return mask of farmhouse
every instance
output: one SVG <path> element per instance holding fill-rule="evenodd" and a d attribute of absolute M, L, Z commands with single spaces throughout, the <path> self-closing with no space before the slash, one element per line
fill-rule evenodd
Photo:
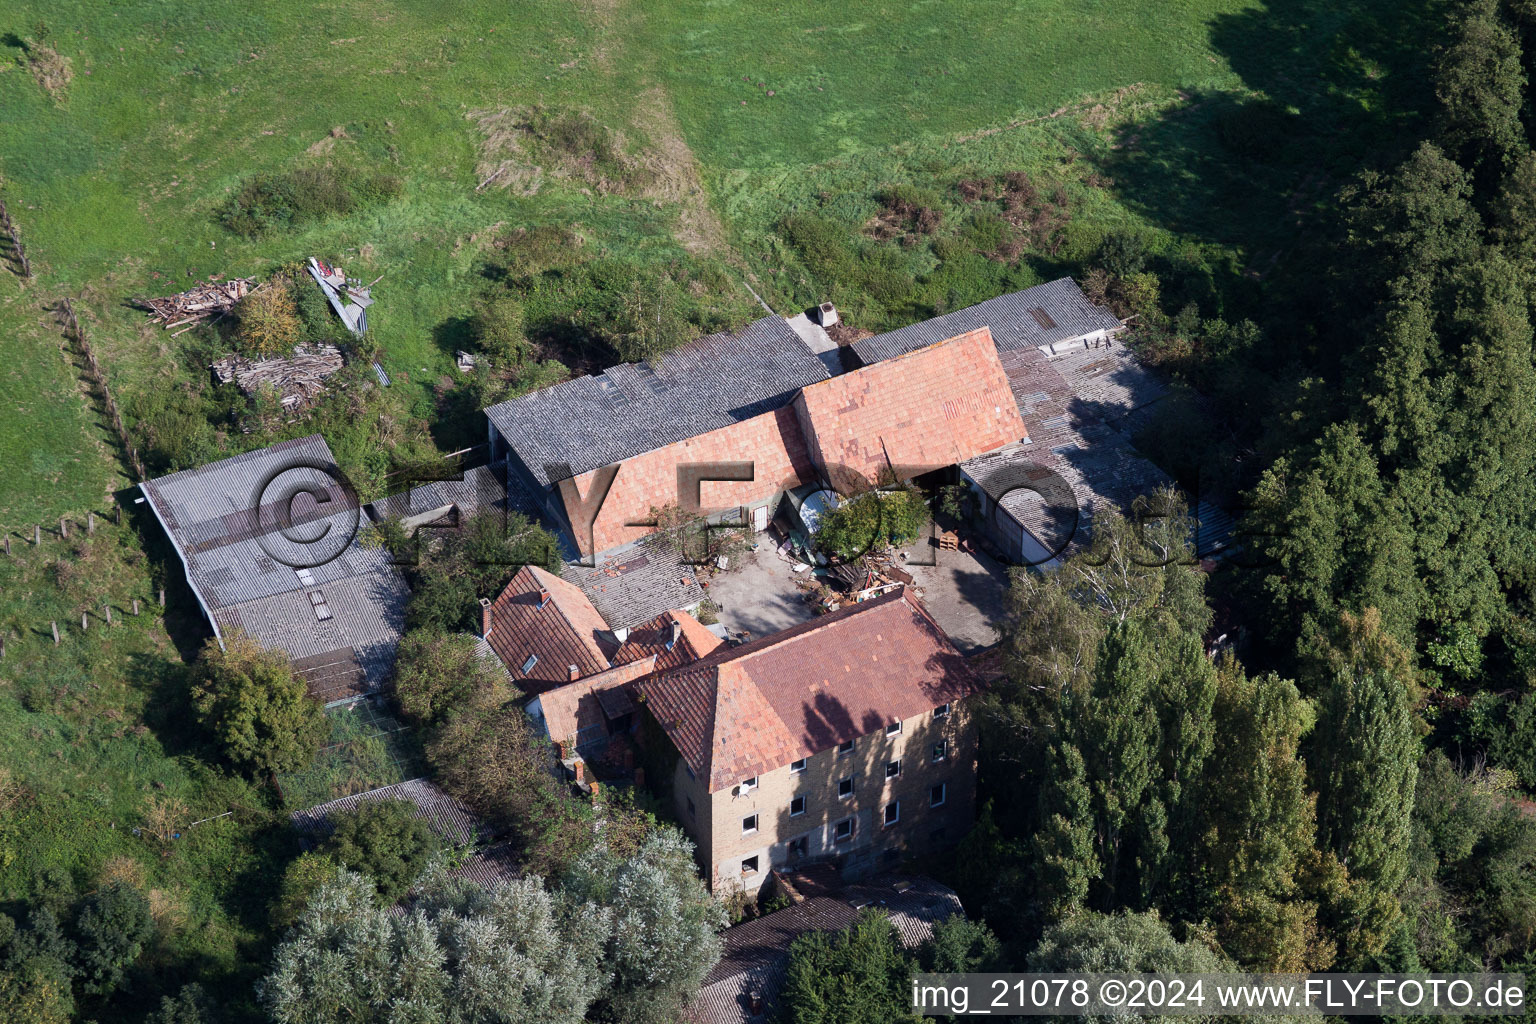
<path fill-rule="evenodd" d="M 735 520 L 763 530 L 783 492 L 836 472 L 840 483 L 877 482 L 890 467 L 941 468 L 1024 437 L 1024 430 L 986 327 L 905 352 L 885 364 L 837 374 L 783 318 L 770 316 L 733 335 L 714 335 L 654 362 L 618 366 L 489 408 L 492 458 L 507 457 L 510 488 L 520 484 L 541 495 L 545 511 L 583 555 L 609 551 L 643 538 L 651 510 L 695 495 L 706 508 L 729 509 Z M 730 479 L 689 485 L 681 467 L 691 463 L 715 467 L 701 476 Z"/>
<path fill-rule="evenodd" d="M 311 435 L 144 482 L 139 488 L 176 549 L 191 588 L 220 642 L 229 630 L 241 630 L 263 646 L 284 651 L 307 682 L 311 696 L 330 704 L 377 691 L 391 671 L 402 628 L 408 588 L 381 546 L 362 543 L 371 529 L 321 436 Z"/>
<path fill-rule="evenodd" d="M 719 648 L 689 665 L 657 673 L 632 684 L 652 731 L 676 756 L 671 782 L 675 813 L 695 842 L 711 888 L 760 890 L 772 870 L 817 862 L 835 862 L 849 878 L 959 839 L 973 818 L 977 732 L 966 702 L 982 687 L 976 675 L 912 594 L 904 589 L 840 610 L 745 645 Z"/>

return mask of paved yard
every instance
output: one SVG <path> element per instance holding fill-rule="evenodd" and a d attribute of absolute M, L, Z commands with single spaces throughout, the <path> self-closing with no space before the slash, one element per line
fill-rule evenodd
<path fill-rule="evenodd" d="M 909 559 L 905 567 L 923 593 L 924 606 L 960 650 L 967 653 L 990 645 L 999 639 L 995 627 L 1005 611 L 1009 584 L 1007 567 L 979 551 L 974 554 L 931 547 L 926 538 L 908 551 Z M 937 563 L 933 565 L 912 564 L 920 559 Z"/>
<path fill-rule="evenodd" d="M 734 634 L 746 631 L 755 639 L 805 621 L 813 616 L 812 609 L 803 601 L 794 581 L 797 575 L 791 571 L 791 564 L 777 557 L 770 545 L 766 543 L 756 551 L 750 553 L 728 571 L 712 577 L 706 590 L 710 599 L 721 608 L 720 621 Z"/>
<path fill-rule="evenodd" d="M 906 567 L 923 593 L 923 602 L 928 611 L 962 651 L 969 653 L 997 641 L 995 626 L 1006 606 L 1008 582 L 1006 568 L 982 553 L 972 554 L 919 546 L 910 549 Z M 721 609 L 720 620 L 734 635 L 746 630 L 754 639 L 810 619 L 813 611 L 801 598 L 790 563 L 780 559 L 766 544 L 729 571 L 712 577 L 706 592 Z M 914 565 L 919 558 L 935 561 L 936 565 Z"/>

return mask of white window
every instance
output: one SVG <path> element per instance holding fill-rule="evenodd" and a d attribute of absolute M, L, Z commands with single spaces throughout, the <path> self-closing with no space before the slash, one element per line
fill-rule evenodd
<path fill-rule="evenodd" d="M 834 842 L 843 842 L 848 841 L 852 837 L 854 829 L 854 818 L 848 818 L 836 823 L 834 827 Z"/>
<path fill-rule="evenodd" d="M 535 667 L 538 662 L 538 656 L 531 653 L 522 665 L 520 670 L 521 674 L 526 675 Z"/>
<path fill-rule="evenodd" d="M 947 783 L 940 783 L 931 787 L 930 794 L 930 807 L 940 807 L 946 802 L 947 794 Z"/>
<path fill-rule="evenodd" d="M 754 814 L 743 818 L 742 825 L 742 834 L 747 835 L 755 833 L 758 829 L 758 815 Z"/>
<path fill-rule="evenodd" d="M 948 756 L 948 744 L 947 740 L 939 740 L 933 744 L 932 760 L 935 764 L 946 760 Z"/>
<path fill-rule="evenodd" d="M 758 856 L 753 856 L 742 860 L 741 872 L 744 875 L 755 875 L 758 871 Z"/>
<path fill-rule="evenodd" d="M 789 768 L 791 774 L 797 774 L 805 771 L 807 766 L 807 758 L 802 758 L 792 762 Z"/>
<path fill-rule="evenodd" d="M 312 586 L 315 582 L 312 572 L 309 568 L 297 568 L 296 573 L 299 582 L 304 586 Z"/>
<path fill-rule="evenodd" d="M 854 781 L 852 777 L 848 777 L 839 781 L 838 786 L 838 795 L 839 799 L 848 799 L 853 795 L 854 789 Z"/>
<path fill-rule="evenodd" d="M 902 723 L 898 721 L 887 726 L 885 732 L 887 736 L 892 736 L 899 735 L 902 731 Z"/>
<path fill-rule="evenodd" d="M 792 798 L 790 806 L 790 816 L 792 817 L 804 815 L 806 811 L 806 798 L 803 796 L 796 796 Z"/>
<path fill-rule="evenodd" d="M 887 779 L 899 777 L 901 769 L 901 760 L 892 760 L 887 762 L 885 771 L 885 775 Z"/>
<path fill-rule="evenodd" d="M 743 780 L 740 784 L 740 789 L 745 792 L 755 788 L 758 783 L 758 777 L 754 776 Z"/>
<path fill-rule="evenodd" d="M 900 801 L 893 801 L 885 806 L 884 811 L 884 822 L 885 826 L 890 826 L 898 823 L 900 819 Z"/>
<path fill-rule="evenodd" d="M 936 719 L 941 719 L 946 717 L 950 714 L 951 706 L 948 702 L 935 708 L 932 715 Z"/>
<path fill-rule="evenodd" d="M 838 757 L 846 756 L 854 751 L 855 741 L 852 740 L 839 744 L 837 751 Z"/>

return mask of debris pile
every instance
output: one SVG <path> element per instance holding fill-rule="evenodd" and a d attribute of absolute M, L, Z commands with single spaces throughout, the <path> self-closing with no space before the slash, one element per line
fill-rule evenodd
<path fill-rule="evenodd" d="M 210 282 L 170 297 L 142 299 L 141 304 L 150 310 L 150 319 L 160 322 L 168 329 L 180 326 L 189 329 L 209 317 L 226 313 L 253 289 L 254 279 L 235 279 L 220 283 Z"/>
<path fill-rule="evenodd" d="M 351 332 L 361 337 L 367 330 L 366 310 L 373 302 L 370 292 L 372 285 L 377 283 L 378 278 L 365 287 L 356 279 L 348 279 L 339 268 L 311 257 L 308 269 L 332 307 Z"/>
<path fill-rule="evenodd" d="M 263 386 L 270 386 L 279 393 L 281 407 L 291 410 L 313 404 L 326 390 L 322 381 L 342 368 L 344 361 L 341 351 L 330 344 L 314 347 L 298 346 L 291 357 L 254 360 L 233 353 L 222 357 L 210 365 L 220 383 L 234 383 L 243 391 L 251 395 Z"/>

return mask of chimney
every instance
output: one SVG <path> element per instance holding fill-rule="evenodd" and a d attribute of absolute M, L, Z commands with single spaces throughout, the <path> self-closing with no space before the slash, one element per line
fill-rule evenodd
<path fill-rule="evenodd" d="M 580 670 L 578 666 L 574 664 L 568 665 L 568 678 L 570 682 L 576 682 L 580 677 Z"/>
<path fill-rule="evenodd" d="M 550 598 L 550 593 L 547 588 L 541 587 L 538 592 L 539 598 L 539 603 L 538 607 L 541 609 L 545 607 L 549 602 Z"/>
<path fill-rule="evenodd" d="M 481 607 L 482 619 L 482 637 L 488 640 L 491 637 L 493 625 L 492 610 L 492 602 L 487 598 L 482 597 L 479 601 Z"/>
<path fill-rule="evenodd" d="M 671 633 L 670 638 L 666 644 L 666 648 L 668 651 L 672 650 L 682 634 L 683 628 L 680 622 L 673 620 L 671 628 Z"/>
<path fill-rule="evenodd" d="M 584 780 L 584 762 L 578 757 L 573 760 L 573 771 L 575 781 L 579 783 Z"/>

